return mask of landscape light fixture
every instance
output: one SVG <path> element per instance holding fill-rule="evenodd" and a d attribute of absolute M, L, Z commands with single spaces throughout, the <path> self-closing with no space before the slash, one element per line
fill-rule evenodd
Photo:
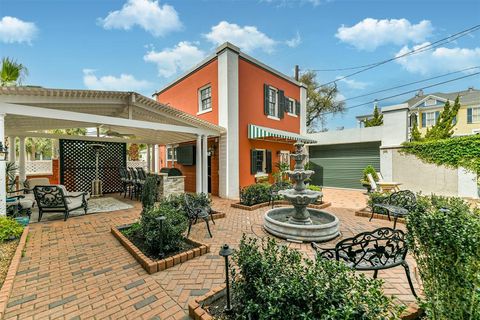
<path fill-rule="evenodd" d="M 227 305 L 225 311 L 227 313 L 231 312 L 230 290 L 229 277 L 229 256 L 233 254 L 233 249 L 232 249 L 227 245 L 229 244 L 224 244 L 221 248 L 219 254 L 221 256 L 225 258 L 225 273 L 226 277 L 225 281 L 226 283 L 226 287 Z"/>

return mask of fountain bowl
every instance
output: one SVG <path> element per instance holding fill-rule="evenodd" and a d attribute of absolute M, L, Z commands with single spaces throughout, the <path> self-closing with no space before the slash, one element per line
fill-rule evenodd
<path fill-rule="evenodd" d="M 290 217 L 294 215 L 296 209 L 289 207 L 281 207 L 272 209 L 266 212 L 264 216 L 264 227 L 266 231 L 278 237 L 289 240 L 308 242 L 323 242 L 331 240 L 339 235 L 339 219 L 335 216 L 327 212 L 320 210 L 311 208 L 307 208 L 312 223 L 305 225 L 294 224 L 289 222 Z"/>

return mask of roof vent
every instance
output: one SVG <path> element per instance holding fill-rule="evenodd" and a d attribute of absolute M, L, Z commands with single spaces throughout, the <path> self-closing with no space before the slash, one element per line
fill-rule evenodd
<path fill-rule="evenodd" d="M 422 97 L 424 94 L 423 90 L 421 88 L 416 94 L 417 97 Z"/>
<path fill-rule="evenodd" d="M 468 89 L 469 93 L 470 92 L 474 91 L 474 87 L 472 86 L 471 85 Z"/>

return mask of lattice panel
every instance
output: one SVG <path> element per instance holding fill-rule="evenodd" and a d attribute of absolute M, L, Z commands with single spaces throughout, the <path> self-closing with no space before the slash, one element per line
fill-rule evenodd
<path fill-rule="evenodd" d="M 60 139 L 60 163 L 61 183 L 65 185 L 68 191 L 84 191 L 91 192 L 91 186 L 92 182 L 95 178 L 95 162 L 96 164 L 95 150 L 89 145 L 96 144 L 101 144 L 105 147 L 99 151 L 99 178 L 103 184 L 103 193 L 109 193 L 120 192 L 122 188 L 119 172 L 119 167 L 126 167 L 126 144 L 124 143 L 83 141 L 79 140 L 66 140 Z"/>

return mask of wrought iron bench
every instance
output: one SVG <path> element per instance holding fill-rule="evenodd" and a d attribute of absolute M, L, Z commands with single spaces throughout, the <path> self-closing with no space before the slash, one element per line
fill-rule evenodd
<path fill-rule="evenodd" d="M 372 213 L 369 221 L 371 221 L 377 208 L 384 209 L 387 213 L 388 219 L 391 220 L 390 215 L 392 213 L 394 217 L 394 224 L 393 228 L 395 229 L 398 217 L 403 217 L 407 215 L 409 211 L 414 210 L 417 203 L 415 195 L 412 191 L 406 190 L 400 190 L 402 191 L 395 192 L 384 198 L 381 203 L 372 203 Z"/>
<path fill-rule="evenodd" d="M 405 234 L 403 231 L 385 227 L 369 232 L 363 232 L 351 238 L 347 238 L 336 244 L 335 248 L 326 249 L 320 247 L 314 242 L 310 243 L 316 252 L 317 259 L 322 258 L 332 260 L 342 261 L 355 270 L 366 271 L 374 271 L 373 277 L 377 279 L 378 271 L 395 267 L 400 265 L 404 267 L 408 282 L 413 295 L 417 297 L 411 278 L 408 264 L 406 260 L 406 256 L 408 250 L 405 238 Z"/>
<path fill-rule="evenodd" d="M 67 193 L 64 186 L 60 185 L 49 185 L 47 186 L 37 186 L 33 189 L 39 212 L 38 222 L 40 221 L 44 212 L 60 212 L 64 213 L 64 221 L 66 221 L 69 216 L 70 212 L 82 208 L 84 209 L 85 214 L 87 214 L 88 206 L 87 200 L 88 196 L 88 193 L 84 192 Z"/>
<path fill-rule="evenodd" d="M 185 192 L 184 197 L 185 205 L 185 209 L 189 222 L 187 234 L 187 239 L 189 235 L 193 224 L 197 223 L 198 219 L 203 219 L 206 224 L 208 232 L 211 238 L 213 237 L 209 226 L 209 216 L 214 224 L 215 224 L 213 217 L 211 208 L 209 207 L 198 206 L 194 206 L 190 198 L 191 196 Z"/>

